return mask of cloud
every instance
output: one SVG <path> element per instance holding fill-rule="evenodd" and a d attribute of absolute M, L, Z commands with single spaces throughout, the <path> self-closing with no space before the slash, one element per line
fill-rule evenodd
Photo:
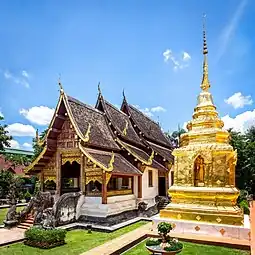
<path fill-rule="evenodd" d="M 152 113 L 159 112 L 166 112 L 166 109 L 161 106 L 158 106 L 150 108 L 146 107 L 147 108 L 140 108 L 140 106 L 138 105 L 132 105 L 136 108 L 149 117 L 153 117 L 155 115 Z"/>
<path fill-rule="evenodd" d="M 25 125 L 20 123 L 14 123 L 9 125 L 8 125 L 6 129 L 9 133 L 10 135 L 15 136 L 26 136 L 35 137 L 36 131 L 33 126 L 29 125 Z"/>
<path fill-rule="evenodd" d="M 21 115 L 22 115 L 32 123 L 45 126 L 49 124 L 51 120 L 54 113 L 54 110 L 55 109 L 44 106 L 34 106 L 34 107 L 27 109 L 22 109 L 19 111 Z"/>
<path fill-rule="evenodd" d="M 250 95 L 246 96 L 243 96 L 241 92 L 238 92 L 234 94 L 227 99 L 224 100 L 227 104 L 232 105 L 235 109 L 239 108 L 243 108 L 246 105 L 250 105 L 254 102 L 253 101 Z"/>
<path fill-rule="evenodd" d="M 156 106 L 158 107 L 153 107 L 151 108 L 151 112 L 166 112 L 166 109 L 161 106 Z"/>
<path fill-rule="evenodd" d="M 9 141 L 11 148 L 16 149 L 20 149 L 20 143 L 19 145 L 18 141 L 14 140 L 11 140 Z"/>
<path fill-rule="evenodd" d="M 183 61 L 188 61 L 192 58 L 191 57 L 187 52 L 183 52 L 183 58 L 182 56 Z"/>
<path fill-rule="evenodd" d="M 221 43 L 220 44 L 221 46 L 219 47 L 218 60 L 223 56 L 226 51 L 229 44 L 231 40 L 234 35 L 236 29 L 243 15 L 245 8 L 247 4 L 247 0 L 241 0 L 234 13 L 230 21 L 227 25 L 223 30 L 222 34 L 220 38 Z"/>
<path fill-rule="evenodd" d="M 26 142 L 22 144 L 22 147 L 26 149 L 32 149 L 32 144 Z"/>
<path fill-rule="evenodd" d="M 226 129 L 232 128 L 236 131 L 243 132 L 252 126 L 255 125 L 255 109 L 252 111 L 247 111 L 240 114 L 233 118 L 232 118 L 228 115 L 221 117 L 225 124 L 224 127 Z"/>
<path fill-rule="evenodd" d="M 27 71 L 23 70 L 21 73 L 23 77 L 26 77 L 28 79 L 30 76 Z"/>
<path fill-rule="evenodd" d="M 27 88 L 31 87 L 30 86 L 29 82 L 28 81 L 29 76 L 27 72 L 24 69 L 21 73 L 21 77 L 20 75 L 16 76 L 7 70 L 5 71 L 3 72 L 5 73 L 3 73 L 6 80 L 9 80 L 15 83 L 16 84 L 21 85 Z"/>
<path fill-rule="evenodd" d="M 180 69 L 182 69 L 188 67 L 189 65 L 188 63 L 191 58 L 191 57 L 187 52 L 183 52 L 182 55 L 182 57 L 177 59 L 176 58 L 173 53 L 172 50 L 168 49 L 163 52 L 164 62 L 168 63 L 170 60 L 173 65 L 173 70 L 176 71 Z"/>

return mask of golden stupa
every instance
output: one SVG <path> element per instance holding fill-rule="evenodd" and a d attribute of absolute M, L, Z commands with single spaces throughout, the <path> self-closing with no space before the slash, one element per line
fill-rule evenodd
<path fill-rule="evenodd" d="M 211 93 L 209 91 L 210 85 L 208 77 L 207 48 L 205 26 L 203 32 L 203 53 L 204 57 L 203 66 L 203 76 L 201 86 L 201 91 L 197 99 L 197 106 L 195 107 L 192 119 L 187 125 L 188 132 L 181 136 L 180 148 L 174 150 L 173 154 L 175 158 L 174 171 L 174 184 L 169 189 L 169 193 L 172 201 L 165 209 L 160 211 L 160 217 L 182 220 L 188 220 L 218 224 L 243 225 L 243 211 L 236 205 L 239 194 L 239 190 L 235 187 L 235 167 L 237 159 L 237 154 L 229 143 L 229 133 L 223 129 L 224 123 L 219 117 L 215 107 Z"/>

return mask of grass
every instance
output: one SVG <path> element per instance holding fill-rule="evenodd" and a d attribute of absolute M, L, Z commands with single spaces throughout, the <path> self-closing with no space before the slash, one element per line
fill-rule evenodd
<path fill-rule="evenodd" d="M 208 245 L 198 244 L 186 242 L 183 242 L 184 246 L 183 251 L 178 254 L 183 255 L 246 255 L 251 254 L 247 251 L 244 251 L 235 249 L 218 246 Z M 148 255 L 149 253 L 147 249 L 145 247 L 145 241 L 144 241 L 139 244 L 133 248 L 125 252 L 123 255 Z"/>
<path fill-rule="evenodd" d="M 67 232 L 66 241 L 66 245 L 50 249 L 51 250 L 42 250 L 38 248 L 34 248 L 32 247 L 26 246 L 22 243 L 13 244 L 8 247 L 4 247 L 0 248 L 0 255 L 31 255 L 29 254 L 37 255 L 41 254 L 48 255 L 61 255 L 65 254 L 72 255 L 77 255 L 81 253 L 89 250 L 104 243 L 120 236 L 137 228 L 142 226 L 149 222 L 141 221 L 110 233 L 98 232 L 93 231 L 89 235 L 86 230 L 73 230 Z"/>
<path fill-rule="evenodd" d="M 0 209 L 0 225 L 4 223 L 3 222 L 7 213 L 7 212 L 9 208 L 4 208 Z M 17 208 L 17 212 L 21 211 L 24 207 L 22 206 L 18 207 Z"/>

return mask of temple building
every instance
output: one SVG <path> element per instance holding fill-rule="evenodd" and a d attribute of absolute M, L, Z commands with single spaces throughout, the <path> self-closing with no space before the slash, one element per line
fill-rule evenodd
<path fill-rule="evenodd" d="M 42 147 L 42 151 L 35 161 L 26 169 L 28 174 L 35 174 L 40 177 L 42 191 L 50 191 L 58 199 L 62 194 L 73 192 L 82 192 L 79 202 L 79 210 L 78 215 L 79 219 L 107 218 L 109 216 L 124 214 L 127 216 L 127 212 L 133 215 L 137 210 L 140 202 L 145 202 L 147 206 L 146 210 L 149 212 L 151 208 L 155 208 L 155 196 L 166 196 L 171 183 L 171 171 L 173 163 L 173 157 L 171 153 L 173 149 L 172 144 L 162 131 L 160 126 L 137 109 L 128 103 L 123 92 L 123 102 L 120 110 L 107 101 L 103 96 L 99 87 L 99 93 L 95 108 L 66 95 L 60 82 L 60 96 L 51 122 L 44 138 L 37 141 Z"/>
<path fill-rule="evenodd" d="M 244 226 L 244 216 L 242 211 L 237 205 L 237 199 L 239 195 L 239 191 L 235 186 L 235 167 L 237 160 L 237 153 L 229 143 L 229 133 L 223 129 L 224 123 L 219 117 L 215 107 L 211 93 L 209 91 L 210 85 L 208 77 L 207 49 L 206 34 L 204 28 L 203 37 L 203 53 L 204 57 L 203 64 L 203 76 L 201 86 L 201 91 L 197 99 L 197 103 L 191 120 L 187 125 L 188 132 L 181 135 L 181 142 L 180 147 L 172 151 L 175 158 L 174 173 L 174 185 L 169 188 L 169 192 L 172 198 L 172 202 L 164 210 L 160 211 L 160 217 L 179 220 L 186 227 L 186 231 L 195 227 L 195 232 L 203 228 L 204 233 L 212 233 L 216 231 L 215 225 L 223 224 L 233 226 Z M 210 223 L 207 225 L 185 225 L 184 221 L 203 222 Z M 219 227 L 222 235 L 226 233 L 227 228 Z M 232 234 L 237 232 L 232 230 Z"/>

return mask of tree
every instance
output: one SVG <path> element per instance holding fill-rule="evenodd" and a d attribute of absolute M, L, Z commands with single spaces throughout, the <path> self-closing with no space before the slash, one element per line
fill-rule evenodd
<path fill-rule="evenodd" d="M 0 151 L 3 151 L 4 149 L 4 147 L 10 147 L 10 142 L 9 142 L 12 138 L 12 137 L 8 135 L 8 131 L 6 129 L 7 125 L 1 125 L 0 123 Z M 4 119 L 1 115 L 0 117 L 0 121 L 2 121 Z"/>
<path fill-rule="evenodd" d="M 252 127 L 243 134 L 239 132 L 236 132 L 231 129 L 229 130 L 230 136 L 230 143 L 237 152 L 238 156 L 236 168 L 236 185 L 239 189 L 248 191 L 251 194 L 255 194 L 255 152 L 254 154 L 255 148 L 255 127 Z"/>
<path fill-rule="evenodd" d="M 182 134 L 186 133 L 186 130 L 182 128 L 179 128 L 178 126 L 178 130 L 171 133 L 169 131 L 164 134 L 169 138 L 169 139 L 175 148 L 178 148 L 180 145 L 180 138 Z"/>
<path fill-rule="evenodd" d="M 38 144 L 37 138 L 33 138 L 32 143 L 33 148 L 34 150 L 34 154 L 32 158 L 32 160 L 35 160 L 42 151 L 43 149 L 43 147 Z M 40 133 L 39 140 L 42 140 L 47 133 L 48 129 L 44 130 L 41 134 Z"/>
<path fill-rule="evenodd" d="M 5 159 L 12 162 L 14 166 L 21 165 L 27 165 L 31 162 L 31 158 L 30 160 L 26 155 L 15 154 L 9 153 L 5 153 L 4 155 Z"/>

